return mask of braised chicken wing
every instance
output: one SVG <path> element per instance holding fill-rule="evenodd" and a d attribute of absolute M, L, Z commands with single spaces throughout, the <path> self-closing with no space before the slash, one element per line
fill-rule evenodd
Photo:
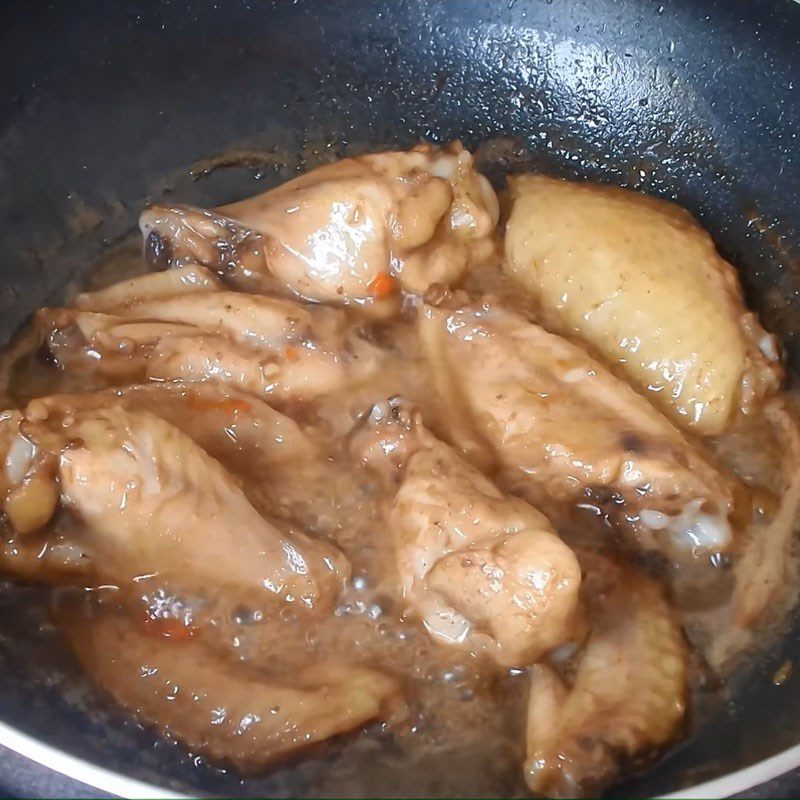
<path fill-rule="evenodd" d="M 118 615 L 103 614 L 91 620 L 77 618 L 64 623 L 69 642 L 89 675 L 121 705 L 135 713 L 143 722 L 152 723 L 193 750 L 203 752 L 212 760 L 230 763 L 243 770 L 251 770 L 382 717 L 386 717 L 400 701 L 399 685 L 392 677 L 381 672 L 340 662 L 325 662 L 301 667 L 291 676 L 272 677 L 269 671 L 224 658 L 196 639 L 177 641 L 149 634 L 131 620 Z"/>
<path fill-rule="evenodd" d="M 657 583 L 632 569 L 598 556 L 587 556 L 581 560 L 587 571 L 586 592 L 591 634 L 579 658 L 571 684 L 565 683 L 553 668 L 543 663 L 532 668 L 528 711 L 526 777 L 530 790 L 539 796 L 567 798 L 598 795 L 619 773 L 623 766 L 668 744 L 679 732 L 686 709 L 688 666 L 684 635 Z"/>
<path fill-rule="evenodd" d="M 64 369 L 84 371 L 95 384 L 137 382 L 147 378 L 162 381 L 207 382 L 228 385 L 259 397 L 313 397 L 361 380 L 375 370 L 381 358 L 378 350 L 360 337 L 341 312 L 334 309 L 308 309 L 290 300 L 225 291 L 193 291 L 113 306 L 111 313 L 72 309 L 44 309 L 38 313 L 37 323 L 42 337 L 55 361 Z M 94 307 L 105 303 L 84 301 L 83 305 Z"/>
<path fill-rule="evenodd" d="M 263 514 L 303 526 L 316 516 L 314 498 L 308 495 L 330 483 L 334 469 L 327 455 L 313 438 L 293 420 L 255 397 L 230 389 L 222 391 L 219 386 L 201 383 L 189 384 L 156 382 L 94 392 L 54 395 L 31 400 L 26 413 L 30 419 L 44 419 L 52 414 L 62 418 L 117 405 L 127 410 L 150 412 L 181 431 L 224 467 L 240 484 L 251 503 Z"/>
<path fill-rule="evenodd" d="M 154 576 L 171 587 L 204 596 L 225 593 L 262 605 L 283 602 L 310 609 L 331 608 L 349 574 L 349 563 L 335 547 L 300 532 L 285 533 L 258 513 L 222 466 L 179 430 L 147 411 L 128 411 L 117 405 L 72 411 L 36 401 L 25 416 L 13 415 L 3 420 L 2 442 L 6 445 L 3 508 L 18 539 L 15 552 L 5 551 L 4 567 L 37 580 L 75 580 L 75 574 L 89 585 L 98 580 L 127 584 L 144 576 Z M 43 512 L 32 526 L 29 508 L 47 508 L 52 517 L 60 497 L 60 504 L 86 529 L 71 540 L 69 524 L 55 534 L 54 553 L 50 553 L 50 532 L 26 544 L 25 536 L 48 523 Z M 34 548 L 36 561 L 31 565 L 30 550 Z M 59 559 L 67 545 L 69 558 Z"/>
<path fill-rule="evenodd" d="M 424 429 L 417 414 L 396 398 L 375 405 L 352 435 L 351 448 L 367 466 L 385 473 L 393 494 L 387 519 L 394 542 L 401 593 L 431 635 L 445 643 L 484 648 L 500 663 L 508 666 L 528 664 L 575 635 L 580 618 L 577 600 L 581 572 L 573 552 L 559 539 L 544 516 L 520 499 L 506 497 L 479 471 Z"/>
<path fill-rule="evenodd" d="M 218 291 L 222 289 L 221 281 L 206 268 L 195 264 L 190 264 L 178 268 L 156 272 L 151 272 L 126 280 L 121 281 L 99 290 L 79 294 L 75 300 L 75 307 L 85 311 L 105 313 L 129 313 L 137 304 L 189 294 Z"/>
<path fill-rule="evenodd" d="M 470 153 L 457 144 L 442 150 L 424 144 L 405 152 L 386 152 L 346 159 L 316 169 L 262 195 L 210 211 L 183 206 L 154 206 L 143 213 L 139 223 L 153 261 L 160 266 L 195 261 L 210 267 L 235 286 L 250 291 L 282 287 L 303 298 L 335 304 L 353 304 L 379 313 L 397 307 L 397 289 L 421 294 L 434 283 L 448 284 L 458 279 L 469 266 L 493 256 L 493 234 L 498 216 L 497 198 L 487 180 L 475 171 Z"/>
<path fill-rule="evenodd" d="M 622 189 L 569 182 L 538 175 L 525 175 L 510 180 L 511 211 L 506 230 L 506 268 L 538 301 L 546 324 L 561 333 L 581 338 L 682 428 L 703 435 L 717 435 L 729 427 L 738 412 L 755 408 L 760 398 L 776 389 L 781 372 L 775 339 L 764 331 L 754 314 L 745 309 L 736 270 L 717 253 L 712 240 L 687 211 L 664 201 Z"/>
<path fill-rule="evenodd" d="M 735 481 L 723 475 L 645 400 L 579 348 L 512 313 L 486 306 L 452 311 L 424 307 L 420 323 L 435 379 L 441 390 L 441 423 L 454 443 L 467 453 L 477 452 L 484 461 L 494 459 L 503 476 L 501 482 L 549 513 L 557 513 L 560 504 L 584 505 L 602 509 L 621 530 L 633 536 L 642 547 L 677 559 L 727 550 L 732 545 L 731 516 L 734 510 Z"/>

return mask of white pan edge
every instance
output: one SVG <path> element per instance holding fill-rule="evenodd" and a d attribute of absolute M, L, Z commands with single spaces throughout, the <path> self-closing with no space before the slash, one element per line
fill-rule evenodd
<path fill-rule="evenodd" d="M 795 745 L 773 756 L 749 766 L 715 779 L 662 796 L 659 800 L 688 800 L 692 798 L 726 798 L 777 778 L 800 767 L 800 745 Z"/>
<path fill-rule="evenodd" d="M 107 793 L 131 800 L 189 800 L 190 796 L 122 775 L 65 752 L 18 730 L 0 720 L 0 744 L 22 756 L 52 771 Z M 776 755 L 744 768 L 712 780 L 661 796 L 659 800 L 687 800 L 700 797 L 709 799 L 726 798 L 772 780 L 800 767 L 800 745 L 796 745 Z"/>
<path fill-rule="evenodd" d="M 0 744 L 22 756 L 52 771 L 107 793 L 132 800 L 186 800 L 188 796 L 122 775 L 60 750 L 14 728 L 0 720 Z"/>

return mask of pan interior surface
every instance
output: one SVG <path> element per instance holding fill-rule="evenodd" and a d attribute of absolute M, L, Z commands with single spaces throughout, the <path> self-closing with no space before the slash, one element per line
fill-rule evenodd
<path fill-rule="evenodd" d="M 800 369 L 800 161 L 793 158 L 800 115 L 800 6 L 789 2 L 663 0 L 663 4 L 626 0 L 511 0 L 507 3 L 423 2 L 374 3 L 360 0 L 217 4 L 201 0 L 188 6 L 166 2 L 113 4 L 6 4 L 0 12 L 0 63 L 7 83 L 0 104 L 0 337 L 9 338 L 35 307 L 57 301 L 105 252 L 132 231 L 140 208 L 150 199 L 216 205 L 263 190 L 320 163 L 369 149 L 459 138 L 478 151 L 479 166 L 500 186 L 507 173 L 527 169 L 618 184 L 675 199 L 696 214 L 741 273 L 749 303 L 786 348 L 790 371 Z M 0 718 L 23 731 L 115 771 L 176 790 L 247 796 L 475 796 L 522 791 L 515 781 L 504 787 L 464 782 L 457 754 L 427 783 L 376 741 L 344 741 L 255 779 L 212 768 L 125 718 L 85 683 L 62 650 L 36 589 L 6 585 L 0 595 Z M 701 726 L 651 771 L 614 788 L 613 795 L 648 796 L 679 790 L 752 764 L 800 742 L 800 683 L 791 679 L 776 687 L 772 676 L 783 663 L 800 658 L 799 619 L 716 702 Z M 381 759 L 381 769 L 365 770 L 363 764 Z M 388 759 L 394 781 L 384 785 Z"/>

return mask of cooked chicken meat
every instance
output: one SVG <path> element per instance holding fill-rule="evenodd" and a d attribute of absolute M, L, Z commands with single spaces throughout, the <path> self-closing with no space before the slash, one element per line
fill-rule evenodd
<path fill-rule="evenodd" d="M 421 316 L 422 334 L 431 355 L 431 365 L 442 392 L 442 423 L 456 445 L 468 453 L 485 448 L 504 474 L 502 483 L 556 517 L 562 504 L 591 506 L 603 510 L 621 530 L 633 536 L 642 547 L 678 559 L 728 550 L 732 542 L 730 518 L 734 509 L 734 481 L 724 476 L 647 402 L 579 348 L 512 313 L 488 306 L 450 311 L 424 307 Z"/>
<path fill-rule="evenodd" d="M 187 745 L 192 751 L 201 751 L 213 759 L 250 770 L 387 715 L 400 700 L 399 687 L 391 677 L 377 671 L 334 662 L 313 664 L 299 669 L 292 677 L 273 678 L 269 672 L 219 656 L 197 639 L 178 641 L 152 636 L 126 618 L 104 614 L 90 621 L 78 618 L 66 623 L 68 638 L 82 664 L 95 681 L 125 707 Z"/>
<path fill-rule="evenodd" d="M 311 312 L 292 301 L 257 295 L 250 295 L 229 291 L 181 295 L 142 301 L 126 315 L 137 319 L 176 323 L 192 326 L 205 332 L 226 336 L 236 343 L 262 348 L 272 351 L 285 347 L 292 341 L 299 345 L 301 337 L 312 331 L 315 317 Z"/>
<path fill-rule="evenodd" d="M 119 389 L 42 397 L 30 402 L 27 411 L 29 417 L 40 419 L 52 414 L 67 417 L 89 409 L 96 410 L 118 405 L 128 410 L 149 412 L 182 431 L 210 455 L 235 473 L 237 466 L 244 472 L 252 472 L 255 479 L 262 480 L 267 475 L 274 479 L 280 468 L 286 469 L 289 464 L 323 459 L 320 449 L 293 419 L 279 412 L 264 402 L 236 391 L 223 392 L 217 387 L 206 384 L 151 383 L 130 385 Z"/>
<path fill-rule="evenodd" d="M 544 516 L 520 499 L 505 497 L 484 475 L 424 429 L 417 413 L 407 408 L 398 397 L 375 405 L 353 435 L 350 448 L 371 468 L 380 470 L 389 478 L 393 495 L 387 520 L 394 542 L 400 586 L 404 600 L 422 620 L 429 634 L 443 642 L 487 650 L 500 664 L 509 666 L 529 664 L 577 634 L 580 617 L 577 600 L 581 574 L 575 555 L 557 536 Z"/>
<path fill-rule="evenodd" d="M 75 301 L 75 306 L 84 311 L 107 313 L 129 313 L 139 304 L 188 294 L 218 291 L 223 288 L 218 278 L 205 267 L 191 264 L 178 268 L 145 274 L 131 279 L 114 284 L 104 289 L 79 294 Z"/>
<path fill-rule="evenodd" d="M 17 534 L 30 533 L 29 515 L 18 510 L 37 503 L 45 491 L 50 514 L 56 510 L 51 498 L 60 496 L 62 505 L 86 527 L 72 544 L 71 558 L 64 566 L 50 554 L 42 558 L 40 580 L 72 579 L 77 564 L 86 582 L 101 580 L 123 584 L 151 575 L 166 585 L 202 596 L 228 592 L 270 609 L 278 601 L 310 609 L 330 609 L 349 574 L 349 563 L 334 547 L 299 532 L 285 533 L 260 515 L 222 466 L 179 430 L 150 413 L 127 411 L 117 405 L 58 414 L 56 408 L 35 401 L 24 418 L 13 416 L 4 421 L 3 441 L 7 444 L 4 479 L 4 511 Z M 48 539 L 32 544 L 41 551 L 48 548 Z M 8 556 L 4 564 L 13 571 L 16 559 Z M 22 557 L 22 569 L 27 571 L 29 559 Z"/>
<path fill-rule="evenodd" d="M 774 514 L 768 520 L 752 525 L 735 566 L 736 587 L 734 592 L 733 607 L 735 621 L 741 627 L 749 627 L 765 620 L 773 602 L 780 602 L 781 590 L 791 579 L 792 561 L 791 557 L 800 509 L 800 429 L 797 422 L 783 405 L 773 401 L 766 406 L 765 413 L 779 433 L 784 452 L 783 465 L 785 473 L 780 501 Z"/>
<path fill-rule="evenodd" d="M 224 291 L 194 292 L 114 306 L 114 314 L 68 309 L 47 309 L 39 312 L 38 323 L 52 356 L 63 368 L 78 369 L 111 383 L 150 380 L 222 383 L 260 397 L 275 395 L 281 398 L 324 394 L 363 379 L 377 368 L 381 353 L 360 337 L 338 310 L 328 309 L 307 309 L 289 300 Z"/>
<path fill-rule="evenodd" d="M 763 330 L 754 314 L 745 309 L 736 272 L 717 252 L 710 237 L 686 211 L 670 203 L 625 190 L 562 181 L 539 175 L 526 175 L 510 180 L 511 211 L 506 230 L 506 263 L 508 271 L 537 297 L 545 323 L 559 332 L 584 340 L 679 426 L 702 435 L 717 435 L 728 428 L 738 412 L 753 409 L 761 397 L 775 390 L 781 372 L 775 340 Z"/>
<path fill-rule="evenodd" d="M 591 633 L 577 665 L 571 685 L 565 683 L 551 667 L 543 664 L 532 667 L 528 712 L 526 778 L 529 788 L 537 795 L 565 798 L 599 795 L 625 764 L 665 746 L 679 733 L 686 707 L 687 683 L 687 651 L 681 628 L 674 618 L 659 586 L 652 579 L 593 555 L 584 565 L 587 570 L 587 606 L 590 611 Z"/>
<path fill-rule="evenodd" d="M 313 497 L 309 499 L 309 489 L 330 483 L 333 466 L 319 446 L 294 420 L 255 398 L 235 391 L 221 392 L 219 387 L 207 384 L 151 383 L 104 391 L 49 396 L 31 401 L 26 412 L 31 419 L 46 419 L 50 414 L 63 418 L 116 405 L 135 412 L 145 411 L 159 417 L 185 434 L 216 460 L 240 482 L 248 498 L 261 513 L 301 524 L 315 516 Z"/>
<path fill-rule="evenodd" d="M 494 254 L 493 235 L 498 216 L 497 200 L 487 180 L 474 170 L 471 155 L 458 144 L 441 150 L 423 144 L 407 152 L 387 152 L 347 159 L 319 168 L 266 193 L 210 212 L 185 206 L 154 206 L 142 214 L 140 224 L 149 252 L 159 266 L 195 261 L 212 268 L 235 286 L 250 291 L 283 287 L 302 297 L 323 302 L 353 304 L 378 312 L 396 307 L 397 289 L 421 294 L 434 283 L 449 284 L 457 280 L 469 266 L 487 261 Z"/>

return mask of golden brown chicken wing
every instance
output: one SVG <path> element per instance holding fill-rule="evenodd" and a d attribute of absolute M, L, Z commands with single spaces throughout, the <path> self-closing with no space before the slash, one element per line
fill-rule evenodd
<path fill-rule="evenodd" d="M 78 618 L 66 622 L 65 627 L 70 644 L 89 675 L 121 705 L 137 714 L 141 721 L 154 724 L 195 751 L 243 770 L 254 769 L 381 717 L 385 717 L 400 700 L 398 683 L 391 677 L 378 671 L 332 661 L 298 667 L 294 674 L 274 677 L 268 671 L 220 656 L 196 638 L 179 640 L 154 636 L 127 618 L 107 613 L 89 620 Z"/>
<path fill-rule="evenodd" d="M 254 397 L 210 384 L 148 383 L 101 391 L 48 396 L 31 401 L 26 410 L 27 417 L 34 420 L 46 419 L 51 414 L 63 418 L 116 405 L 131 411 L 145 411 L 159 417 L 185 434 L 225 468 L 240 484 L 251 503 L 263 514 L 295 523 L 302 527 L 317 517 L 314 508 L 322 487 L 330 485 L 334 467 L 317 441 L 304 431 L 294 420 Z"/>
<path fill-rule="evenodd" d="M 755 316 L 745 308 L 735 269 L 719 256 L 710 237 L 686 211 L 670 203 L 620 189 L 567 182 L 539 175 L 526 175 L 510 180 L 511 211 L 505 237 L 507 271 L 538 299 L 545 324 L 561 333 L 581 338 L 682 428 L 705 436 L 723 433 L 739 411 L 748 412 L 759 399 L 776 388 L 781 372 L 775 340 L 763 330 Z"/>
<path fill-rule="evenodd" d="M 105 313 L 129 313 L 136 304 L 188 294 L 218 291 L 222 289 L 222 284 L 216 276 L 206 268 L 195 264 L 191 264 L 173 269 L 146 273 L 130 279 L 121 281 L 99 290 L 79 294 L 74 303 L 75 307 L 85 311 Z"/>
<path fill-rule="evenodd" d="M 239 601 L 246 598 L 257 607 L 288 603 L 306 610 L 331 608 L 349 574 L 349 563 L 335 547 L 300 532 L 285 533 L 258 513 L 225 469 L 181 431 L 146 411 L 128 411 L 119 406 L 76 409 L 34 401 L 25 415 L 10 415 L 3 421 L 2 442 L 7 446 L 2 477 L 3 507 L 16 538 L 4 549 L 4 568 L 39 581 L 76 580 L 92 586 L 98 579 L 123 585 L 149 577 L 169 587 L 201 596 L 229 595 Z M 52 517 L 59 501 L 70 514 L 65 523 L 34 537 L 34 532 L 49 520 L 42 513 L 35 527 L 30 521 L 30 508 L 47 508 Z M 69 525 L 69 518 L 77 519 L 80 525 Z"/>
<path fill-rule="evenodd" d="M 334 391 L 371 373 L 381 358 L 378 349 L 367 343 L 347 321 L 344 311 L 326 308 L 308 309 L 290 300 L 226 291 L 185 291 L 176 295 L 156 297 L 113 306 L 110 313 L 71 309 L 45 309 L 39 312 L 36 323 L 53 358 L 63 368 L 85 373 L 92 389 L 107 384 L 138 382 L 147 378 L 163 381 L 206 382 L 225 384 L 260 397 L 311 397 Z"/>

